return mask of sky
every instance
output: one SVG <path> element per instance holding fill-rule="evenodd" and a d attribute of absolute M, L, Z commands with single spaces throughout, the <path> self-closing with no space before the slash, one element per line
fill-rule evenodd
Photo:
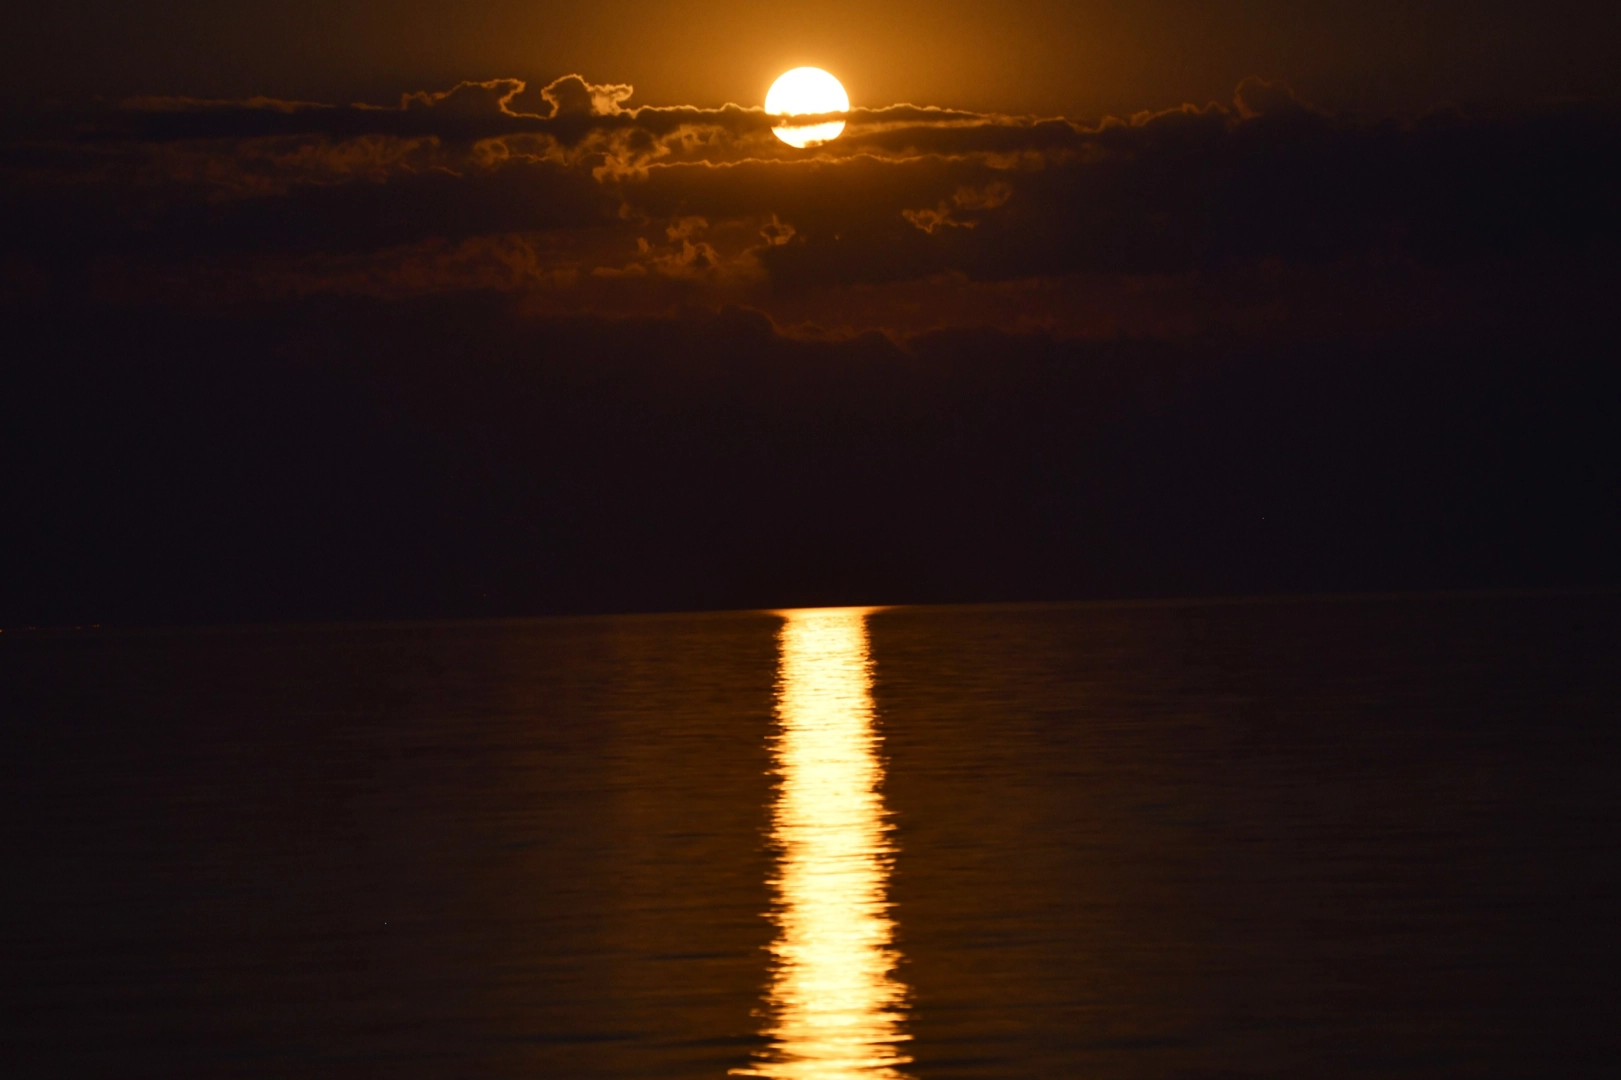
<path fill-rule="evenodd" d="M 9 344 L 3 422 L 9 530 L 0 622 L 198 622 L 1193 594 L 1615 584 L 1618 379 L 1617 15 L 1591 3 L 1144 3 L 1126 4 L 702 5 L 60 3 L 4 15 L 5 106 L 0 115 L 0 278 Z M 807 150 L 781 143 L 759 105 L 774 75 L 798 63 L 827 67 L 851 92 L 843 136 Z"/>
<path fill-rule="evenodd" d="M 905 102 L 1097 120 L 1098 116 L 1224 99 L 1243 77 L 1282 80 L 1335 109 L 1421 109 L 1452 101 L 1523 101 L 1614 96 L 1620 86 L 1621 14 L 1597 0 L 1552 0 L 1535 4 L 1505 0 L 1023 0 L 993 5 L 956 0 L 768 4 L 633 2 L 587 5 L 481 0 L 451 5 L 417 0 L 337 0 L 252 4 L 190 0 L 65 0 L 50 5 L 14 5 L 0 19 L 0 56 L 9 99 L 157 94 L 387 102 L 403 89 L 442 89 L 464 80 L 514 76 L 539 85 L 567 73 L 638 87 L 637 104 L 757 105 L 777 73 L 800 64 L 823 66 L 845 81 L 855 104 L 872 107 Z"/>

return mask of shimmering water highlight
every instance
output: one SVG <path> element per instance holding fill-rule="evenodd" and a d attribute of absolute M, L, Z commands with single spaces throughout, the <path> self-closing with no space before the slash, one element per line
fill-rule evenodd
<path fill-rule="evenodd" d="M 781 631 L 775 760 L 780 779 L 771 832 L 781 856 L 774 884 L 774 973 L 768 996 L 770 1049 L 762 1063 L 741 1073 L 791 1080 L 828 1080 L 835 1077 L 899 1077 L 908 1057 L 901 1053 L 906 988 L 893 974 L 897 960 L 886 888 L 893 851 L 881 790 L 882 774 L 875 723 L 865 608 L 786 611 Z"/>

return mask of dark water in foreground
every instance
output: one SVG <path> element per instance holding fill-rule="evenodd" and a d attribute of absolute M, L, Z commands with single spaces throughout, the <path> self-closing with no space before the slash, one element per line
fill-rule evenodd
<path fill-rule="evenodd" d="M 4 871 L 0 886 L 0 1072 L 7 1076 L 494 1077 L 948 1077 L 1529 1076 L 1605 1074 L 1617 1062 L 1621 945 L 1621 601 L 1612 596 L 1139 606 L 904 609 L 781 617 L 757 614 L 60 636 L 5 634 L 0 642 Z"/>

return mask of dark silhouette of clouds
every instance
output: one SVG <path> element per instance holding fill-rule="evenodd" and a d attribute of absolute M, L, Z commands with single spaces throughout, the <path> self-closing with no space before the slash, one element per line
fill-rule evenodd
<path fill-rule="evenodd" d="M 1313 107 L 1282 84 L 1246 78 L 1229 104 L 1193 105 L 1086 125 L 1059 118 L 1010 117 L 909 105 L 849 111 L 845 137 L 808 152 L 781 145 L 761 109 L 630 106 L 632 88 L 567 75 L 533 92 L 519 79 L 495 79 L 404 95 L 396 107 L 265 100 L 136 99 L 99 111 L 13 120 L 0 166 L 0 243 L 16 279 L 75 282 L 95 264 L 97 281 L 132 296 L 197 291 L 428 291 L 491 287 L 528 293 L 537 309 L 637 313 L 682 303 L 816 310 L 811 322 L 850 331 L 893 324 L 838 316 L 839 297 L 862 288 L 864 311 L 879 310 L 871 290 L 890 289 L 916 309 L 929 281 L 941 282 L 943 320 L 972 309 L 1062 332 L 1071 313 L 1136 281 L 1208 296 L 1236 281 L 1284 280 L 1255 267 L 1292 266 L 1301 281 L 1336 279 L 1375 305 L 1376 283 L 1512 263 L 1535 280 L 1615 278 L 1621 218 L 1613 177 L 1621 165 L 1621 139 L 1614 115 L 1577 106 L 1509 116 L 1341 117 Z M 1005 302 L 1016 282 L 1050 283 L 1022 289 L 1028 304 L 1014 313 Z M 702 235 L 671 229 L 701 218 Z"/>
<path fill-rule="evenodd" d="M 1272 82 L 1252 75 L 1241 81 L 1235 91 L 1234 102 L 1238 115 L 1245 119 L 1268 115 L 1295 115 L 1318 111 L 1300 98 L 1286 84 Z"/>
<path fill-rule="evenodd" d="M 0 621 L 256 619 L 1614 582 L 1617 350 L 1621 335 L 1616 116 L 1577 106 L 1511 115 L 1335 116 L 1259 79 L 1240 85 L 1234 100 L 1082 123 L 906 106 L 851 110 L 845 137 L 807 152 L 783 146 L 759 109 L 631 106 L 631 89 L 570 76 L 534 90 L 513 79 L 465 83 L 384 106 L 153 98 L 88 112 L 9 116 L 0 143 L 0 300 L 8 381 L 0 405 L 7 528 Z"/>

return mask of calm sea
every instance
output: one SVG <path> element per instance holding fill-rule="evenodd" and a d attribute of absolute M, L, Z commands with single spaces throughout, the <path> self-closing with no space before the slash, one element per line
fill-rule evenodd
<path fill-rule="evenodd" d="M 977 1077 L 1521 1077 L 1609 1074 L 1621 1059 L 1621 600 L 1613 595 L 861 610 L 160 632 L 4 633 L 1 637 L 0 1075 L 8 1077 Z"/>

